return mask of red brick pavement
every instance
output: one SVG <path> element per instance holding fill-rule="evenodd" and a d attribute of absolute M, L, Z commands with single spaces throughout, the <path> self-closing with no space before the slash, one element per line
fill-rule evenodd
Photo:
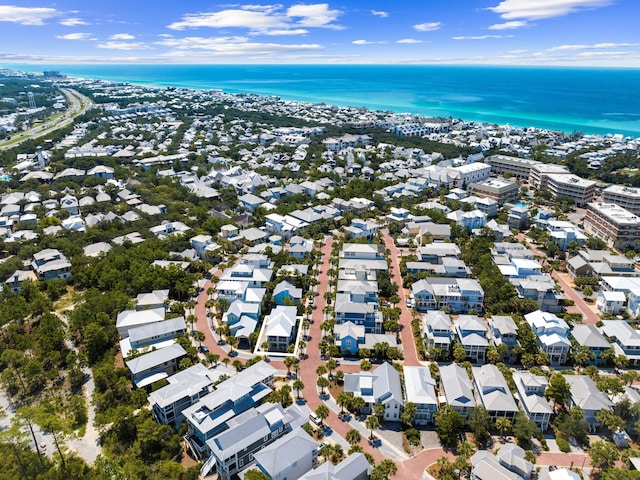
<path fill-rule="evenodd" d="M 395 245 L 392 237 L 388 233 L 384 233 L 384 239 L 386 248 L 390 251 L 391 259 L 391 263 L 390 274 L 393 276 L 392 281 L 399 285 L 398 295 L 402 298 L 399 307 L 401 309 L 400 320 L 401 329 L 400 334 L 404 356 L 403 364 L 409 366 L 420 366 L 421 364 L 418 359 L 417 351 L 411 327 L 411 322 L 413 318 L 411 310 L 406 305 L 405 298 L 412 292 L 408 289 L 404 289 L 402 285 L 402 279 L 400 274 L 399 261 L 399 251 Z"/>
<path fill-rule="evenodd" d="M 587 324 L 595 324 L 599 321 L 599 317 L 593 311 L 586 303 L 583 298 L 579 296 L 572 286 L 568 284 L 563 275 L 556 271 L 552 271 L 552 276 L 560 285 L 566 295 L 574 301 L 576 307 L 566 307 L 567 311 L 570 312 L 581 313 L 583 317 L 582 323 Z"/>

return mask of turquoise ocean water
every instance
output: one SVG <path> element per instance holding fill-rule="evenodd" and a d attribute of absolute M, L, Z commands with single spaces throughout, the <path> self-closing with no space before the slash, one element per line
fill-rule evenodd
<path fill-rule="evenodd" d="M 195 89 L 221 89 L 229 93 L 254 93 L 264 95 L 276 95 L 286 99 L 407 112 L 526 127 L 534 127 L 599 134 L 618 133 L 640 137 L 640 69 L 471 66 L 282 65 L 37 65 L 6 65 L 6 67 L 26 71 L 58 70 L 67 75 L 162 87 L 183 87 Z"/>

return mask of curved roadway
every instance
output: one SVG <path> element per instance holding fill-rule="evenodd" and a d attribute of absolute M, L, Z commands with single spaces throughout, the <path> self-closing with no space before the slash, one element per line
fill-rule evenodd
<path fill-rule="evenodd" d="M 60 90 L 65 96 L 69 105 L 68 109 L 58 118 L 54 119 L 50 118 L 46 120 L 44 124 L 40 124 L 26 131 L 14 134 L 10 140 L 0 143 L 0 150 L 16 147 L 26 140 L 39 138 L 50 134 L 55 131 L 68 125 L 74 121 L 77 116 L 83 114 L 94 106 L 91 100 L 87 97 L 72 89 L 62 88 Z"/>

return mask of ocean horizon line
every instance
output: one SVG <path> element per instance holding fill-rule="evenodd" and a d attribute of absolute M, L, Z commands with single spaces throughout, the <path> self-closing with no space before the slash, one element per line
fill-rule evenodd
<path fill-rule="evenodd" d="M 608 67 L 550 66 L 391 64 L 180 64 L 169 63 L 147 64 L 43 64 L 38 68 L 56 70 L 72 78 L 92 79 L 157 88 L 175 87 L 196 90 L 220 90 L 232 94 L 254 94 L 264 96 L 276 96 L 287 100 L 418 114 L 430 117 L 453 117 L 466 121 L 602 135 L 619 133 L 627 136 L 640 137 L 640 98 L 634 95 L 640 80 L 640 68 Z M 35 64 L 15 64 L 7 67 L 22 71 L 34 71 Z"/>

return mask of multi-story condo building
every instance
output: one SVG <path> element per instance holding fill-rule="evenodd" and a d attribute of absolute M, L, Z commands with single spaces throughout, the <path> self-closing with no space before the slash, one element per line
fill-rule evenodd
<path fill-rule="evenodd" d="M 613 203 L 635 214 L 640 216 L 640 188 L 636 188 L 619 185 L 612 185 L 603 190 L 602 194 L 604 202 Z"/>
<path fill-rule="evenodd" d="M 555 164 L 539 163 L 532 166 L 529 177 L 529 181 L 533 187 L 540 189 L 546 188 L 548 185 L 548 176 L 553 174 L 566 175 L 571 175 L 567 167 Z"/>
<path fill-rule="evenodd" d="M 520 179 L 528 180 L 530 175 L 531 169 L 535 166 L 541 164 L 541 162 L 515 157 L 508 156 L 499 154 L 491 156 L 486 159 L 486 163 L 490 164 L 492 172 L 500 175 L 508 174 Z"/>
<path fill-rule="evenodd" d="M 207 368 L 200 362 L 167 378 L 168 385 L 153 391 L 149 396 L 153 417 L 161 424 L 171 424 L 177 427 L 185 418 L 182 412 L 211 391 L 214 381 L 218 376 L 215 371 Z"/>
<path fill-rule="evenodd" d="M 516 385 L 517 397 L 523 410 L 529 419 L 537 424 L 542 432 L 546 431 L 553 410 L 544 395 L 548 382 L 546 377 L 532 374 L 526 371 L 520 371 L 513 374 L 513 378 Z"/>
<path fill-rule="evenodd" d="M 266 362 L 261 361 L 216 386 L 215 390 L 181 412 L 188 423 L 188 432 L 185 437 L 191 450 L 198 459 L 206 458 L 211 454 L 206 441 L 230 427 L 228 423 L 234 416 L 255 407 L 273 391 L 274 376 L 277 371 Z"/>
<path fill-rule="evenodd" d="M 491 170 L 491 165 L 480 162 L 475 162 L 456 167 L 453 168 L 459 172 L 460 181 L 461 179 L 463 185 L 467 185 L 471 183 L 483 181 L 489 177 Z"/>
<path fill-rule="evenodd" d="M 584 227 L 586 232 L 606 242 L 608 246 L 618 248 L 625 246 L 632 246 L 636 244 L 640 241 L 640 217 L 629 211 L 613 203 L 599 202 L 591 202 L 588 207 L 584 222 Z"/>
<path fill-rule="evenodd" d="M 416 366 L 404 366 L 403 368 L 405 385 L 406 401 L 416 405 L 416 412 L 414 416 L 415 423 L 419 425 L 433 424 L 433 416 L 437 410 L 437 400 L 435 390 L 435 382 L 432 378 L 428 367 Z"/>
<path fill-rule="evenodd" d="M 378 305 L 377 301 L 354 301 L 359 299 L 357 290 L 354 295 L 347 293 L 340 293 L 336 295 L 335 308 L 336 319 L 338 323 L 343 324 L 350 321 L 356 325 L 364 326 L 366 333 L 382 333 L 383 318 L 381 313 L 378 309 Z"/>
<path fill-rule="evenodd" d="M 480 182 L 470 183 L 467 188 L 468 192 L 480 197 L 489 198 L 495 200 L 501 207 L 504 203 L 517 200 L 519 192 L 519 187 L 517 183 L 501 178 L 490 178 Z"/>
<path fill-rule="evenodd" d="M 447 307 L 451 313 L 469 313 L 472 309 L 479 313 L 483 310 L 484 291 L 478 282 L 472 279 L 450 278 L 444 278 L 435 277 L 419 280 L 412 285 L 412 294 L 415 301 L 416 308 L 420 311 L 437 310 Z"/>
<path fill-rule="evenodd" d="M 591 201 L 594 197 L 597 183 L 595 181 L 587 180 L 572 174 L 547 174 L 547 187 L 554 198 L 565 197 L 572 198 L 577 206 L 582 206 Z"/>
<path fill-rule="evenodd" d="M 201 476 L 206 476 L 214 466 L 219 480 L 229 480 L 247 468 L 255 464 L 254 454 L 286 435 L 296 428 L 305 424 L 308 420 L 294 405 L 285 409 L 279 404 L 267 403 L 258 407 L 248 410 L 232 419 L 233 427 L 223 431 L 206 442 L 211 454 L 201 469 Z"/>

